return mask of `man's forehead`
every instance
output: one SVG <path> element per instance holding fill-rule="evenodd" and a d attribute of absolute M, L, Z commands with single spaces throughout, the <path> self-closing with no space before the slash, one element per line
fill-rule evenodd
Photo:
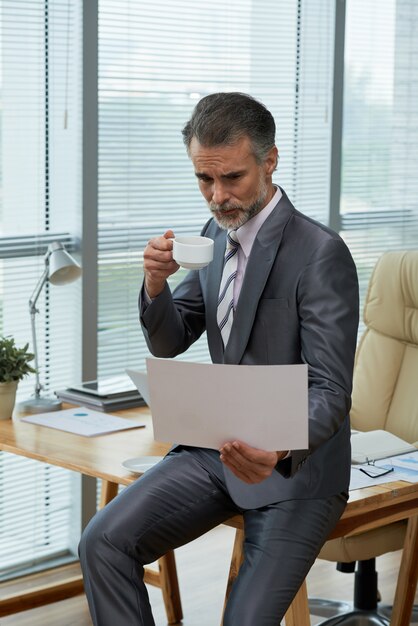
<path fill-rule="evenodd" d="M 242 168 L 244 162 L 255 160 L 249 138 L 245 136 L 241 138 L 233 144 L 229 144 L 213 146 L 202 146 L 194 136 L 191 141 L 189 152 L 196 169 L 206 166 L 225 166 L 229 169 Z"/>

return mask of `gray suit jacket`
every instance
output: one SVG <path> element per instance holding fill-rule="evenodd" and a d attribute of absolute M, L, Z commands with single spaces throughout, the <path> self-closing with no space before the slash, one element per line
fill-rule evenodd
<path fill-rule="evenodd" d="M 222 272 L 226 233 L 211 219 L 201 232 L 214 240 L 214 261 L 201 271 L 191 271 L 172 294 L 168 286 L 144 311 L 140 300 L 141 322 L 150 352 L 159 357 L 173 357 L 183 352 L 206 330 L 212 362 L 232 364 L 282 364 L 307 363 L 309 383 L 309 450 L 292 450 L 291 457 L 278 463 L 271 477 L 257 485 L 247 485 L 224 468 L 226 482 L 231 496 L 238 505 L 244 508 L 255 508 L 282 500 L 327 497 L 348 490 L 350 470 L 350 443 L 349 412 L 351 404 L 352 375 L 358 324 L 358 281 L 354 263 L 346 245 L 336 233 L 298 212 L 283 191 L 283 196 L 258 233 L 249 258 L 228 344 L 224 350 L 216 319 L 217 299 Z"/>

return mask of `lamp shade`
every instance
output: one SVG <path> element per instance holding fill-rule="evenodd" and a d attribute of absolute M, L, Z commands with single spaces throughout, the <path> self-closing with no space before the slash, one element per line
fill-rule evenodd
<path fill-rule="evenodd" d="M 58 242 L 52 242 L 49 247 L 49 271 L 48 278 L 51 283 L 55 285 L 62 285 L 73 281 L 80 277 L 82 271 L 81 268 L 78 264 L 64 248 L 62 244 Z"/>

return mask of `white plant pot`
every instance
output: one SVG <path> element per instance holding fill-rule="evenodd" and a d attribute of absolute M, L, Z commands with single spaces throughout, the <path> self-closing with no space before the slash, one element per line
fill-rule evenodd
<path fill-rule="evenodd" d="M 0 419 L 8 419 L 12 417 L 13 409 L 14 409 L 16 393 L 18 381 L 12 381 L 10 382 L 0 382 Z"/>

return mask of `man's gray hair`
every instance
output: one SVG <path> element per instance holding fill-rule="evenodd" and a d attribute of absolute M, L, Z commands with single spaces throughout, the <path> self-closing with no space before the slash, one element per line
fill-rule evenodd
<path fill-rule="evenodd" d="M 196 106 L 190 119 L 182 130 L 183 140 L 189 153 L 191 141 L 195 137 L 201 146 L 208 147 L 227 145 L 233 145 L 243 137 L 248 136 L 251 142 L 254 156 L 259 165 L 266 159 L 268 153 L 275 144 L 275 124 L 273 116 L 264 105 L 249 95 L 237 92 L 229 93 L 217 93 L 209 95 L 201 99 Z"/>

